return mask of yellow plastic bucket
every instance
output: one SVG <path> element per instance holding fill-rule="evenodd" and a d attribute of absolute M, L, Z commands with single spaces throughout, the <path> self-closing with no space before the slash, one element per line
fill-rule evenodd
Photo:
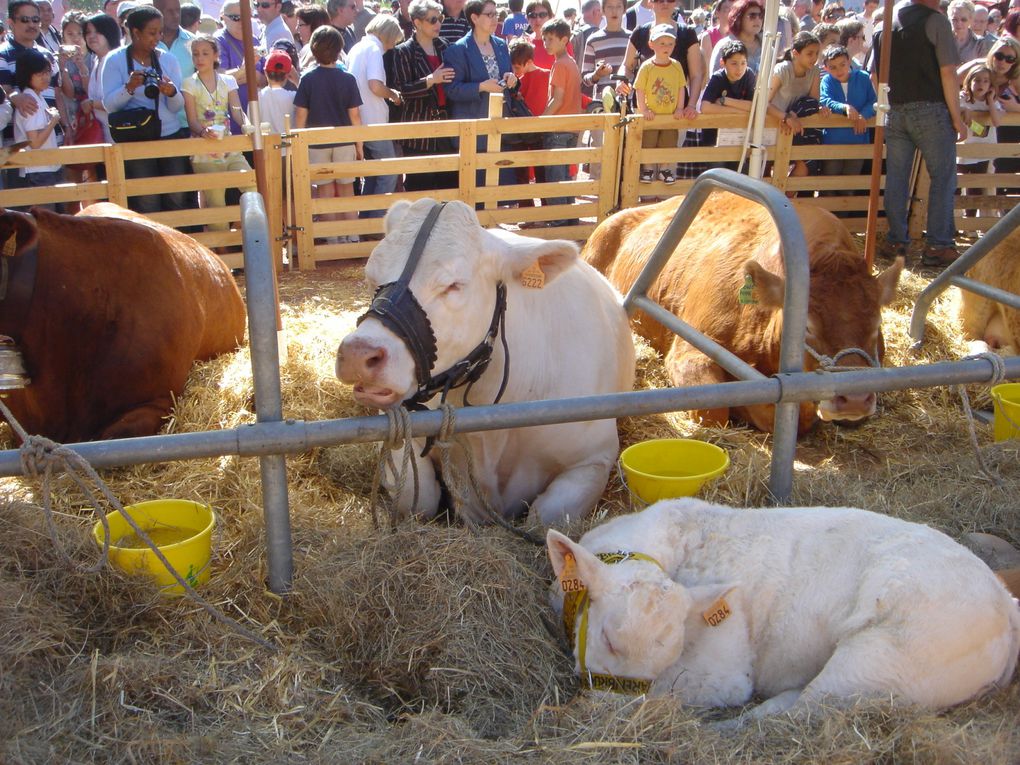
<path fill-rule="evenodd" d="M 620 462 L 628 487 L 642 501 L 649 504 L 663 499 L 695 495 L 707 481 L 720 476 L 729 467 L 729 457 L 725 450 L 712 444 L 692 439 L 656 439 L 635 444 L 625 449 L 620 456 Z"/>
<path fill-rule="evenodd" d="M 994 441 L 998 442 L 1020 437 L 1020 383 L 1005 383 L 991 387 L 991 394 L 994 405 L 994 414 L 993 431 Z"/>
<path fill-rule="evenodd" d="M 191 586 L 195 587 L 208 581 L 210 574 L 212 532 L 215 526 L 215 515 L 208 505 L 186 500 L 172 499 L 158 499 L 130 505 L 124 508 L 139 527 L 146 532 L 168 561 Z M 112 511 L 106 516 L 111 538 L 108 557 L 112 565 L 126 573 L 146 575 L 168 594 L 179 595 L 185 592 L 170 572 L 118 511 Z M 101 548 L 104 541 L 104 530 L 101 522 L 96 522 L 92 534 Z"/>

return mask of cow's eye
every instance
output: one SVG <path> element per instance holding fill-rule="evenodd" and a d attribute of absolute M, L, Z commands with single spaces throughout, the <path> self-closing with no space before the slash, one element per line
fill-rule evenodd
<path fill-rule="evenodd" d="M 610 654 L 615 655 L 619 653 L 611 641 L 606 633 L 605 629 L 602 629 L 602 638 L 605 645 Z"/>

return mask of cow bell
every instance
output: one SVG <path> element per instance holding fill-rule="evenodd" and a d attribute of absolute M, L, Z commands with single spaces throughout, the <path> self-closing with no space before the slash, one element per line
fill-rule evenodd
<path fill-rule="evenodd" d="M 0 390 L 8 390 L 24 388 L 31 382 L 27 374 L 21 352 L 17 345 L 12 338 L 0 335 Z"/>

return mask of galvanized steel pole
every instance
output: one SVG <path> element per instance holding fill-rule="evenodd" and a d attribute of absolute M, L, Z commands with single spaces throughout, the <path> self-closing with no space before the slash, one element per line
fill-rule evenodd
<path fill-rule="evenodd" d="M 255 395 L 256 415 L 258 423 L 279 423 L 282 419 L 282 408 L 276 316 L 275 267 L 272 256 L 272 244 L 263 199 L 257 192 L 246 192 L 241 197 L 249 338 Z M 293 568 L 285 455 L 281 454 L 268 454 L 260 457 L 260 464 L 270 589 L 279 595 L 291 589 Z"/>

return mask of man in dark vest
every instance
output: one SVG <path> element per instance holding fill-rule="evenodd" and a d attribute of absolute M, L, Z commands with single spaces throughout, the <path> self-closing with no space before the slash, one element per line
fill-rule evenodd
<path fill-rule="evenodd" d="M 910 178 L 915 149 L 920 151 L 931 178 L 927 215 L 926 245 L 922 255 L 922 264 L 929 266 L 947 265 L 958 257 L 954 239 L 953 201 L 956 188 L 956 141 L 966 135 L 958 104 L 959 85 L 956 70 L 959 60 L 952 28 L 948 18 L 939 12 L 939 0 L 902 0 L 894 6 L 891 34 L 890 93 L 890 112 L 885 134 L 887 161 L 885 208 L 889 226 L 888 238 L 880 250 L 887 255 L 905 255 L 909 241 L 907 214 Z M 882 29 L 874 37 L 873 76 L 877 74 L 882 45 L 889 36 Z"/>

